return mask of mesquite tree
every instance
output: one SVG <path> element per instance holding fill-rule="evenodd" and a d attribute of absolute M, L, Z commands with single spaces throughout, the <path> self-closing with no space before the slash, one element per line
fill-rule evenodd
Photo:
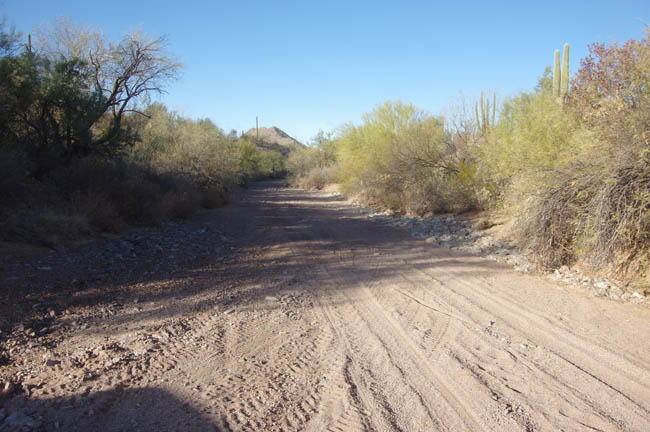
<path fill-rule="evenodd" d="M 42 172 L 55 165 L 92 154 L 114 154 L 133 142 L 135 137 L 122 123 L 125 114 L 138 111 L 138 106 L 153 94 L 162 93 L 169 81 L 177 77 L 182 66 L 167 53 L 167 41 L 166 37 L 152 38 L 138 32 L 127 35 L 116 43 L 107 42 L 99 32 L 71 26 L 68 21 L 61 21 L 53 30 L 37 32 L 34 45 L 29 44 L 16 56 L 4 55 L 1 60 L 3 81 L 0 92 L 3 96 L 2 113 L 4 135 L 1 144 L 18 147 L 30 154 Z"/>

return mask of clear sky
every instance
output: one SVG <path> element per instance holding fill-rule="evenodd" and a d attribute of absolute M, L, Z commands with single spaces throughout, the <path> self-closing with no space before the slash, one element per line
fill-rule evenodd
<path fill-rule="evenodd" d="M 196 118 L 208 117 L 224 129 L 246 130 L 254 126 L 257 114 L 263 127 L 275 125 L 302 141 L 308 141 L 320 129 L 329 131 L 346 122 L 358 122 L 361 114 L 390 99 L 410 102 L 435 114 L 443 113 L 450 103 L 459 102 L 461 91 L 470 102 L 483 90 L 496 90 L 502 98 L 533 88 L 544 67 L 552 63 L 553 51 L 567 41 L 571 46 L 571 71 L 575 72 L 590 43 L 623 41 L 642 38 L 644 27 L 650 23 L 650 0 L 507 2 L 481 1 L 333 1 L 157 0 L 82 1 L 64 0 L 0 0 L 0 12 L 20 31 L 27 34 L 35 25 L 51 23 L 55 17 L 67 17 L 76 23 L 101 28 L 108 38 L 116 40 L 124 33 L 137 27 L 154 36 L 170 35 L 172 52 L 186 65 L 181 79 L 169 87 L 163 103 L 185 115 Z"/>

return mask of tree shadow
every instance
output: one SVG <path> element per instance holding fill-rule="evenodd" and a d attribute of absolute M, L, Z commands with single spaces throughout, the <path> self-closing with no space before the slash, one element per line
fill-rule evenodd
<path fill-rule="evenodd" d="M 244 301 L 254 301 L 298 285 L 303 289 L 316 290 L 304 269 L 327 268 L 331 276 L 343 281 L 354 275 L 353 283 L 372 283 L 391 276 L 403 269 L 405 262 L 416 268 L 471 265 L 473 274 L 494 269 L 496 264 L 483 260 L 467 264 L 449 257 L 467 258 L 467 254 L 436 248 L 410 236 L 406 231 L 371 221 L 360 215 L 358 208 L 322 205 L 322 199 L 302 190 L 281 188 L 279 182 L 259 182 L 235 197 L 232 204 L 224 208 L 206 212 L 182 225 L 204 230 L 200 238 L 205 253 L 197 254 L 192 243 L 178 244 L 174 259 L 168 259 L 167 250 L 161 253 L 155 242 L 149 245 L 136 257 L 123 260 L 98 259 L 93 249 L 58 255 L 30 264 L 36 275 L 5 273 L 0 309 L 5 312 L 5 327 L 32 329 L 39 333 L 56 323 L 73 328 L 80 315 L 74 312 L 101 306 L 107 311 L 86 318 L 92 321 L 88 333 L 156 317 L 163 319 L 182 315 L 189 305 L 194 310 L 236 305 Z M 84 268 L 84 256 L 95 256 L 92 269 Z M 375 255 L 381 258 L 381 267 L 372 262 Z M 338 289 L 348 289 L 351 285 L 342 283 Z M 260 255 L 260 250 L 275 253 Z M 37 271 L 48 267 L 53 271 Z M 144 309 L 143 304 L 155 305 Z M 254 287 L 242 291 L 241 287 Z"/>

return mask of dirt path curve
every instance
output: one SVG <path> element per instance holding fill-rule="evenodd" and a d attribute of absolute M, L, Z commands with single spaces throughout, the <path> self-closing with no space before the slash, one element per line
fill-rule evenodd
<path fill-rule="evenodd" d="M 220 263 L 200 260 L 168 279 L 155 278 L 141 285 L 138 311 L 120 307 L 108 318 L 99 316 L 51 348 L 53 361 L 30 370 L 37 383 L 24 395 L 14 397 L 6 406 L 40 420 L 42 430 L 63 430 L 464 431 L 649 431 L 650 419 L 650 310 L 590 297 L 538 277 L 517 273 L 488 260 L 434 247 L 393 228 L 367 221 L 355 208 L 322 193 L 280 188 L 277 183 L 261 183 L 253 186 L 229 207 L 208 214 L 237 248 L 233 256 Z M 156 298 L 154 288 L 163 285 L 175 295 Z"/>

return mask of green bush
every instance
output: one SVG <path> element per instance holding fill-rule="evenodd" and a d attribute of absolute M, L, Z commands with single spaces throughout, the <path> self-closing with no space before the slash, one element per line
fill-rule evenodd
<path fill-rule="evenodd" d="M 342 180 L 345 191 L 359 195 L 372 203 L 398 211 L 420 214 L 436 211 L 465 211 L 478 206 L 479 181 L 475 167 L 476 163 L 468 147 L 469 143 L 459 139 L 459 135 L 447 129 L 443 118 L 433 116 L 413 106 L 399 102 L 388 102 L 364 116 L 361 126 L 347 125 L 336 142 L 339 168 L 338 177 Z"/>
<path fill-rule="evenodd" d="M 590 47 L 590 55 L 582 61 L 582 66 L 573 80 L 570 93 L 564 105 L 550 103 L 539 105 L 527 115 L 532 130 L 541 130 L 518 141 L 514 151 L 526 157 L 513 157 L 525 168 L 523 173 L 510 173 L 513 184 L 525 182 L 527 186 L 521 221 L 523 235 L 548 266 L 552 267 L 581 260 L 601 267 L 609 263 L 615 270 L 636 277 L 646 275 L 650 252 L 650 73 L 650 39 L 647 34 L 644 40 L 611 45 L 597 44 Z M 517 135 L 515 123 L 510 130 L 513 135 Z M 540 111 L 551 115 L 538 115 Z"/>

